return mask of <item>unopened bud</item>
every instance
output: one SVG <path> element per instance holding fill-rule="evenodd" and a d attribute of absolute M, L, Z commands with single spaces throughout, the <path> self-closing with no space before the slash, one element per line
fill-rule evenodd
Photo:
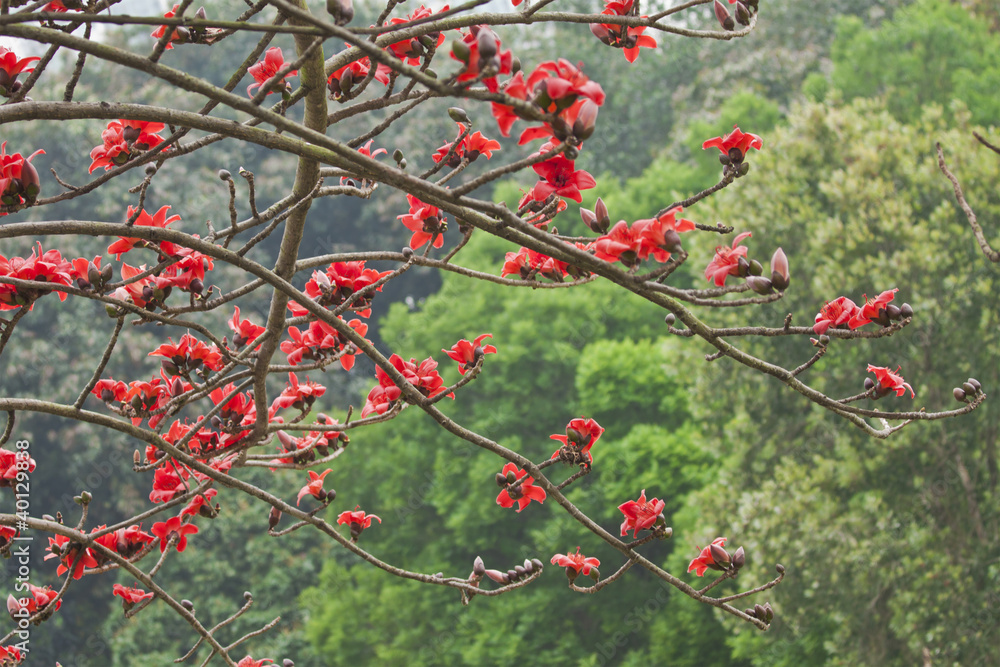
<path fill-rule="evenodd" d="M 740 569 L 744 566 L 745 562 L 745 554 L 744 549 L 741 545 L 736 551 L 733 555 L 732 560 L 732 564 L 735 569 Z"/>
<path fill-rule="evenodd" d="M 207 15 L 206 11 L 204 7 L 199 7 L 195 14 L 196 18 L 200 19 L 205 20 L 207 19 Z"/>
<path fill-rule="evenodd" d="M 453 55 L 460 61 L 466 64 L 468 64 L 471 54 L 471 49 L 467 44 L 459 40 L 453 40 L 451 50 Z"/>
<path fill-rule="evenodd" d="M 133 458 L 134 465 L 139 465 L 141 462 L 141 455 L 139 451 L 140 450 L 134 450 L 133 457 Z"/>
<path fill-rule="evenodd" d="M 485 574 L 486 570 L 484 563 L 481 557 L 477 556 L 474 561 L 473 571 L 473 575 L 481 578 Z"/>
<path fill-rule="evenodd" d="M 737 265 L 738 275 L 741 277 L 746 277 L 749 273 L 749 262 L 744 256 L 739 256 Z"/>
<path fill-rule="evenodd" d="M 676 321 L 676 317 L 673 313 L 669 313 L 665 316 L 664 321 L 668 326 L 672 326 L 675 322 Z"/>
<path fill-rule="evenodd" d="M 590 570 L 589 575 L 596 584 L 600 579 L 600 573 L 597 567 L 592 567 Z"/>
<path fill-rule="evenodd" d="M 763 268 L 760 262 L 755 259 L 750 261 L 749 274 L 755 276 L 761 276 L 763 272 Z"/>
<path fill-rule="evenodd" d="M 610 46 L 611 40 L 610 32 L 603 24 L 595 23 L 589 25 L 592 34 L 605 44 Z"/>
<path fill-rule="evenodd" d="M 291 659 L 285 658 L 282 663 L 282 667 L 294 667 L 294 663 Z"/>
<path fill-rule="evenodd" d="M 875 386 L 875 384 L 871 377 L 866 377 L 864 383 L 864 388 L 866 392 L 871 391 Z"/>
<path fill-rule="evenodd" d="M 908 303 L 904 303 L 900 308 L 900 313 L 901 317 L 905 318 L 909 318 L 913 316 L 914 312 L 912 307 Z"/>
<path fill-rule="evenodd" d="M 790 280 L 790 275 L 787 257 L 780 247 L 775 250 L 772 256 L 770 263 L 771 273 L 771 281 L 773 286 L 781 292 L 788 287 Z"/>
<path fill-rule="evenodd" d="M 746 278 L 746 282 L 754 292 L 763 295 L 772 294 L 774 291 L 772 286 L 772 282 L 770 279 L 755 275 L 751 275 Z"/>
<path fill-rule="evenodd" d="M 108 264 L 101 268 L 100 274 L 103 282 L 106 282 L 111 279 L 113 270 L 112 265 Z"/>
<path fill-rule="evenodd" d="M 194 605 L 191 601 L 184 599 L 182 601 L 181 599 L 181 604 L 186 610 L 190 612 L 194 610 Z"/>
<path fill-rule="evenodd" d="M 447 112 L 450 118 L 456 122 L 461 123 L 469 123 L 471 122 L 465 110 L 459 107 L 452 107 L 447 109 Z"/>
<path fill-rule="evenodd" d="M 744 176 L 748 173 L 750 166 L 748 162 L 744 162 L 739 165 L 738 171 L 738 176 Z"/>
<path fill-rule="evenodd" d="M 953 394 L 955 399 L 960 402 L 966 402 L 967 398 L 966 393 L 962 388 L 957 387 L 953 389 Z"/>
<path fill-rule="evenodd" d="M 180 395 L 184 392 L 183 384 L 180 377 L 175 376 L 171 384 L 170 389 L 170 393 L 172 397 L 176 397 Z"/>
<path fill-rule="evenodd" d="M 966 381 L 973 386 L 976 392 L 981 391 L 981 383 L 976 379 L 971 377 Z"/>
<path fill-rule="evenodd" d="M 664 231 L 664 241 L 661 246 L 671 252 L 679 252 L 683 249 L 681 238 L 678 232 L 672 229 L 668 229 Z"/>
<path fill-rule="evenodd" d="M 735 17 L 737 22 L 744 26 L 748 26 L 750 22 L 750 13 L 748 8 L 741 2 L 737 0 L 735 10 Z"/>
<path fill-rule="evenodd" d="M 890 304 L 885 309 L 888 316 L 890 320 L 897 321 L 901 319 L 901 313 L 900 308 L 894 305 Z"/>
<path fill-rule="evenodd" d="M 268 524 L 269 530 L 273 530 L 279 522 L 282 514 L 280 510 L 276 507 L 272 507 L 269 513 L 268 518 Z"/>
<path fill-rule="evenodd" d="M 495 56 L 498 50 L 498 41 L 494 32 L 487 27 L 481 27 L 477 36 L 477 41 L 479 52 L 480 62 L 487 61 Z"/>
<path fill-rule="evenodd" d="M 723 547 L 714 543 L 710 545 L 710 552 L 714 562 L 720 569 L 728 569 L 732 560 L 730 554 Z"/>
<path fill-rule="evenodd" d="M 778 563 L 780 564 L 776 564 L 776 570 L 778 574 L 784 574 L 785 570 L 785 568 L 782 564 Z"/>
<path fill-rule="evenodd" d="M 327 11 L 333 17 L 335 25 L 340 26 L 347 25 L 353 18 L 355 14 L 352 2 L 352 0 L 327 0 Z"/>
<path fill-rule="evenodd" d="M 735 22 L 724 5 L 718 0 L 714 0 L 714 9 L 715 15 L 721 26 L 728 31 L 734 30 L 735 26 Z"/>
<path fill-rule="evenodd" d="M 581 141 L 588 139 L 594 132 L 596 121 L 598 114 L 598 106 L 592 100 L 588 99 L 584 101 L 579 111 L 576 119 L 573 125 L 573 134 Z"/>

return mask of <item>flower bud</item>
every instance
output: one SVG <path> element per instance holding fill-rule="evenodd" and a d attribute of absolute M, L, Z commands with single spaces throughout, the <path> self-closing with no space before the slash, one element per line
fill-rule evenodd
<path fill-rule="evenodd" d="M 982 391 L 981 390 L 981 383 L 976 379 L 971 377 L 966 381 L 970 384 L 975 388 L 976 392 Z"/>
<path fill-rule="evenodd" d="M 766 615 L 766 611 L 764 607 L 759 604 L 755 604 L 753 609 L 754 613 L 754 616 L 763 621 Z"/>
<path fill-rule="evenodd" d="M 183 384 L 180 377 L 175 376 L 172 381 L 170 387 L 170 394 L 172 397 L 176 397 L 180 395 L 184 392 Z"/>
<path fill-rule="evenodd" d="M 787 257 L 780 247 L 775 250 L 772 256 L 770 263 L 771 271 L 771 281 L 776 290 L 782 291 L 788 287 L 790 279 L 789 267 Z"/>
<path fill-rule="evenodd" d="M 967 402 L 966 392 L 961 388 L 957 387 L 953 389 L 953 394 L 955 399 L 960 402 Z"/>
<path fill-rule="evenodd" d="M 585 100 L 578 113 L 576 120 L 573 125 L 573 134 L 581 141 L 588 139 L 594 132 L 596 121 L 598 114 L 598 106 L 591 99 Z"/>
<path fill-rule="evenodd" d="M 738 171 L 738 176 L 744 176 L 748 173 L 750 166 L 748 162 L 744 162 L 739 165 Z"/>
<path fill-rule="evenodd" d="M 874 382 L 871 377 L 866 377 L 864 383 L 864 388 L 866 392 L 871 391 L 875 386 Z"/>
<path fill-rule="evenodd" d="M 746 277 L 749 273 L 749 262 L 744 256 L 739 256 L 737 265 L 738 275 L 741 277 Z"/>
<path fill-rule="evenodd" d="M 101 274 L 102 282 L 106 282 L 111 279 L 113 270 L 112 265 L 108 264 L 101 268 Z"/>
<path fill-rule="evenodd" d="M 190 612 L 194 610 L 194 605 L 191 601 L 184 599 L 182 601 L 181 599 L 181 604 L 186 610 Z"/>
<path fill-rule="evenodd" d="M 584 444 L 584 435 L 579 431 L 571 427 L 566 427 L 566 434 L 568 442 L 578 445 Z"/>
<path fill-rule="evenodd" d="M 765 614 L 763 620 L 769 624 L 773 619 L 773 610 L 770 605 L 768 601 L 763 606 L 764 612 Z"/>
<path fill-rule="evenodd" d="M 484 563 L 481 557 L 477 556 L 474 561 L 473 575 L 480 578 L 485 574 L 486 570 Z"/>
<path fill-rule="evenodd" d="M 531 559 L 526 558 L 523 563 L 523 566 L 526 572 L 530 574 L 535 570 L 534 565 Z"/>
<path fill-rule="evenodd" d="M 600 579 L 600 573 L 597 567 L 592 567 L 590 570 L 589 575 L 596 584 Z"/>
<path fill-rule="evenodd" d="M 778 563 L 780 564 L 776 564 L 776 570 L 778 574 L 784 574 L 785 570 L 785 568 L 782 564 Z"/>
<path fill-rule="evenodd" d="M 666 249 L 671 252 L 680 252 L 682 249 L 682 242 L 678 232 L 672 229 L 667 229 L 664 233 L 664 241 L 661 247 Z"/>
<path fill-rule="evenodd" d="M 203 6 L 196 10 L 195 17 L 202 20 L 207 20 L 207 12 Z"/>
<path fill-rule="evenodd" d="M 597 23 L 588 24 L 593 35 L 598 38 L 601 42 L 607 45 L 610 45 L 612 40 L 610 35 L 610 31 L 602 24 Z"/>
<path fill-rule="evenodd" d="M 755 259 L 750 261 L 749 274 L 755 276 L 761 276 L 763 273 L 763 268 L 760 262 Z"/>
<path fill-rule="evenodd" d="M 517 478 L 514 472 L 513 471 L 509 471 L 506 475 L 506 479 L 508 484 L 512 484 L 516 482 Z"/>
<path fill-rule="evenodd" d="M 566 567 L 566 575 L 568 579 L 570 585 L 573 585 L 578 575 L 578 573 L 575 569 L 571 567 Z"/>
<path fill-rule="evenodd" d="M 295 664 L 291 659 L 285 658 L 282 663 L 282 667 L 294 667 Z"/>
<path fill-rule="evenodd" d="M 481 27 L 477 36 L 477 41 L 480 59 L 480 64 L 484 63 L 497 55 L 498 47 L 498 42 L 495 33 L 487 27 Z"/>
<path fill-rule="evenodd" d="M 522 577 L 528 574 L 526 568 L 521 565 L 518 565 L 513 568 L 518 577 Z"/>
<path fill-rule="evenodd" d="M 825 346 L 829 344 L 831 339 L 828 335 L 824 334 L 819 337 L 819 341 L 820 345 Z"/>
<path fill-rule="evenodd" d="M 510 581 L 517 581 L 520 576 L 515 569 L 509 569 L 506 573 Z"/>
<path fill-rule="evenodd" d="M 588 228 L 597 233 L 601 234 L 606 233 L 597 226 L 597 218 L 594 212 L 587 209 L 581 208 L 580 211 L 581 218 Z"/>
<path fill-rule="evenodd" d="M 751 275 L 746 277 L 746 282 L 754 292 L 763 295 L 772 294 L 774 291 L 772 287 L 772 281 L 761 276 Z"/>
<path fill-rule="evenodd" d="M 914 312 L 912 308 L 908 303 L 904 303 L 900 308 L 900 315 L 904 318 L 908 318 L 912 317 Z"/>
<path fill-rule="evenodd" d="M 723 570 L 729 568 L 732 560 L 730 555 L 723 547 L 714 543 L 710 545 L 710 552 L 714 562 L 718 568 Z"/>
<path fill-rule="evenodd" d="M 536 558 L 532 559 L 531 558 L 531 562 L 535 571 L 539 571 L 543 569 L 544 566 L 542 561 Z"/>
<path fill-rule="evenodd" d="M 721 26 L 728 31 L 734 30 L 735 26 L 735 22 L 724 5 L 718 0 L 714 0 L 714 7 L 715 15 Z"/>
<path fill-rule="evenodd" d="M 448 116 L 457 123 L 469 123 L 471 122 L 465 110 L 459 107 L 451 107 L 447 109 Z"/>
<path fill-rule="evenodd" d="M 507 479 L 504 475 L 500 473 L 496 473 L 495 480 L 499 488 L 503 488 L 507 486 Z"/>
<path fill-rule="evenodd" d="M 962 389 L 965 391 L 966 395 L 973 395 L 977 392 L 975 387 L 971 383 L 967 382 L 962 384 Z"/>
<path fill-rule="evenodd" d="M 737 22 L 744 26 L 748 26 L 750 23 L 750 13 L 748 8 L 741 2 L 737 0 L 735 10 L 735 17 Z"/>
<path fill-rule="evenodd" d="M 676 321 L 676 317 L 673 313 L 669 313 L 665 316 L 664 321 L 668 326 L 672 326 Z"/>
<path fill-rule="evenodd" d="M 901 319 L 901 313 L 900 308 L 892 304 L 887 306 L 886 311 L 889 318 L 891 320 L 897 321 Z"/>
<path fill-rule="evenodd" d="M 509 580 L 506 574 L 497 570 L 490 569 L 486 569 L 484 573 L 488 577 L 498 583 L 503 584 L 507 584 Z"/>
<path fill-rule="evenodd" d="M 103 281 L 100 270 L 91 262 L 88 267 L 87 277 L 90 284 L 99 285 L 104 282 Z"/>
<path fill-rule="evenodd" d="M 353 7 L 352 0 L 327 0 L 327 11 L 333 17 L 335 25 L 342 26 L 347 25 L 353 18 L 355 13 Z"/>
<path fill-rule="evenodd" d="M 737 549 L 732 558 L 732 563 L 734 568 L 738 570 L 744 566 L 745 562 L 745 554 L 744 549 L 742 546 Z"/>

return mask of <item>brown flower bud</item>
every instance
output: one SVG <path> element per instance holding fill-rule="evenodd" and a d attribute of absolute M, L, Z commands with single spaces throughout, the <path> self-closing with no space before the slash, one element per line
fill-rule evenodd
<path fill-rule="evenodd" d="M 744 26 L 748 26 L 750 23 L 750 13 L 748 8 L 741 2 L 737 0 L 735 8 L 735 17 L 737 22 Z"/>
<path fill-rule="evenodd" d="M 282 514 L 276 507 L 272 507 L 269 513 L 268 518 L 268 524 L 269 530 L 273 530 L 279 522 Z"/>
<path fill-rule="evenodd" d="M 966 381 L 970 384 L 975 388 L 976 392 L 982 391 L 981 390 L 981 383 L 976 379 L 971 377 Z"/>
<path fill-rule="evenodd" d="M 913 316 L 914 312 L 912 307 L 908 303 L 904 303 L 900 308 L 900 313 L 901 317 L 905 318 L 909 318 Z"/>
<path fill-rule="evenodd" d="M 485 574 L 486 570 L 484 563 L 481 557 L 477 556 L 474 561 L 473 575 L 480 578 Z"/>
<path fill-rule="evenodd" d="M 966 392 L 961 388 L 957 387 L 953 389 L 953 394 L 955 399 L 960 402 L 967 402 Z"/>
<path fill-rule="evenodd" d="M 588 24 L 593 35 L 598 38 L 601 42 L 607 45 L 611 44 L 612 39 L 610 35 L 610 31 L 602 24 L 597 23 Z"/>
<path fill-rule="evenodd" d="M 780 247 L 775 250 L 772 256 L 770 263 L 771 271 L 771 282 L 775 289 L 782 291 L 788 287 L 790 279 L 789 267 L 787 257 Z"/>
<path fill-rule="evenodd" d="M 771 294 L 774 292 L 771 280 L 761 276 L 751 275 L 746 277 L 746 282 L 754 292 L 763 295 Z"/>
<path fill-rule="evenodd" d="M 734 30 L 735 26 L 735 22 L 724 5 L 718 0 L 714 0 L 714 9 L 715 15 L 721 26 L 728 31 Z"/>
<path fill-rule="evenodd" d="M 738 570 L 744 566 L 745 562 L 745 554 L 744 549 L 741 545 L 736 551 L 733 555 L 732 560 L 733 567 Z"/>
<path fill-rule="evenodd" d="M 714 543 L 710 545 L 710 553 L 716 565 L 721 569 L 729 569 L 732 560 L 730 554 L 723 547 Z"/>

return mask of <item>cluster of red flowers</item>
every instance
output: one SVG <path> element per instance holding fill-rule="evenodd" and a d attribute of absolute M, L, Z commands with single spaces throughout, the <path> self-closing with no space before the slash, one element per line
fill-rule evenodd
<path fill-rule="evenodd" d="M 450 151 L 454 150 L 446 163 L 448 167 L 455 168 L 459 166 L 464 158 L 472 163 L 481 155 L 485 155 L 486 159 L 491 159 L 493 150 L 501 150 L 499 142 L 487 138 L 478 131 L 467 135 L 469 129 L 465 124 L 458 122 L 458 133 L 454 142 L 447 142 L 438 149 L 432 157 L 435 163 L 439 163 L 447 157 Z"/>
<path fill-rule="evenodd" d="M 333 262 L 323 271 L 314 271 L 311 278 L 305 285 L 305 293 L 318 304 L 327 308 L 337 308 L 350 298 L 354 298 L 349 309 L 355 312 L 361 317 L 368 317 L 374 293 L 382 291 L 382 285 L 370 290 L 371 285 L 393 272 L 389 271 L 380 272 L 374 269 L 366 268 L 364 261 Z M 309 311 L 297 302 L 290 301 L 288 307 L 294 316 L 308 315 Z"/>
<path fill-rule="evenodd" d="M 0 203 L 5 207 L 30 206 L 34 203 L 40 191 L 40 179 L 37 171 L 31 163 L 31 159 L 46 152 L 40 149 L 25 158 L 20 153 L 6 154 L 6 140 L 0 146 Z M 0 215 L 6 215 L 6 211 L 0 211 Z M 0 69 L 0 76 L 4 71 Z"/>
<path fill-rule="evenodd" d="M 72 577 L 77 580 L 82 577 L 86 568 L 98 568 L 109 560 L 107 556 L 92 548 L 83 548 L 81 544 L 72 542 L 69 537 L 58 535 L 49 538 L 49 552 L 44 559 L 58 558 L 60 564 L 57 569 L 57 577 L 72 569 Z M 142 551 L 146 544 L 152 542 L 154 538 L 141 530 L 141 526 L 131 526 L 108 533 L 96 538 L 95 542 L 125 558 L 130 558 Z M 91 532 L 97 532 L 107 527 L 102 525 L 94 528 Z"/>
<path fill-rule="evenodd" d="M 557 282 L 561 282 L 569 274 L 570 266 L 566 263 L 530 249 L 521 247 L 517 253 L 511 252 L 506 253 L 504 264 L 501 271 L 501 278 L 512 274 L 523 280 L 533 280 L 538 274 Z M 578 247 L 586 248 L 578 243 Z"/>
<path fill-rule="evenodd" d="M 442 33 L 431 33 L 421 37 L 409 38 L 392 43 L 388 46 L 387 50 L 410 65 L 420 65 L 422 59 L 430 49 L 436 49 L 444 43 L 445 38 Z M 395 17 L 388 20 L 389 25 L 398 25 L 427 18 L 433 15 L 432 10 L 422 5 L 405 18 Z M 447 11 L 450 7 L 446 5 L 440 9 L 438 13 Z"/>
<path fill-rule="evenodd" d="M 864 295 L 864 305 L 860 307 L 852 300 L 843 296 L 826 303 L 815 318 L 814 333 L 822 335 L 831 327 L 839 328 L 848 327 L 853 330 L 874 321 L 882 326 L 889 326 L 892 320 L 912 316 L 912 308 L 905 304 L 901 307 L 889 305 L 898 289 L 892 288 L 871 299 Z"/>
<path fill-rule="evenodd" d="M 371 70 L 371 62 L 367 56 L 348 64 L 333 72 L 328 79 L 328 89 L 333 99 L 339 99 L 350 92 L 355 83 L 359 83 L 367 77 Z M 379 63 L 372 78 L 386 86 L 390 79 L 391 69 L 385 65 Z"/>
<path fill-rule="evenodd" d="M 174 344 L 171 338 L 167 338 L 171 343 L 161 345 L 147 356 L 160 356 L 168 361 L 161 362 L 165 371 L 172 375 L 185 375 L 199 370 L 203 366 L 213 371 L 219 371 L 222 367 L 222 353 L 214 344 L 206 345 L 189 334 L 181 336 L 180 343 Z"/>
<path fill-rule="evenodd" d="M 430 357 L 418 363 L 412 357 L 410 361 L 405 361 L 395 353 L 388 360 L 396 370 L 425 397 L 434 397 L 447 391 L 443 381 L 436 369 L 438 364 Z M 376 367 L 376 374 L 378 384 L 369 393 L 361 416 L 365 417 L 372 413 L 384 414 L 401 395 L 401 391 L 381 367 Z M 454 398 L 454 394 L 450 393 L 447 397 Z"/>
<path fill-rule="evenodd" d="M 73 264 L 64 260 L 60 252 L 56 250 L 43 251 L 40 241 L 28 258 L 0 256 L 0 276 L 23 280 L 44 282 L 71 286 L 73 274 Z M 19 289 L 10 283 L 0 283 L 0 311 L 17 309 L 26 305 L 31 309 L 34 301 L 47 292 L 40 290 Z M 57 292 L 61 300 L 65 300 L 66 294 L 62 292 Z"/>
<path fill-rule="evenodd" d="M 651 254 L 657 262 L 665 262 L 671 257 L 671 252 L 680 249 L 681 242 L 679 234 L 695 229 L 695 224 L 689 220 L 675 217 L 684 210 L 680 207 L 675 207 L 653 219 L 638 220 L 630 226 L 624 221 L 620 221 L 611 229 L 609 233 L 598 238 L 593 244 L 596 258 L 611 262 L 619 261 L 627 267 L 636 266 L 640 260 L 647 260 Z"/>
<path fill-rule="evenodd" d="M 50 586 L 38 587 L 26 582 L 27 592 L 31 595 L 19 598 L 15 598 L 11 593 L 7 597 L 7 610 L 16 621 L 18 616 L 23 615 L 25 611 L 32 615 L 45 610 L 55 601 L 55 606 L 53 611 L 58 610 L 61 605 L 61 600 L 57 600 L 58 594 Z M 4 653 L 0 652 L 0 658 Z"/>
<path fill-rule="evenodd" d="M 103 166 L 106 171 L 123 164 L 164 141 L 159 134 L 165 127 L 163 123 L 120 119 L 109 122 L 106 129 L 102 133 L 102 144 L 94 148 L 90 154 L 92 163 L 89 169 L 90 173 Z"/>
<path fill-rule="evenodd" d="M 280 349 L 288 355 L 287 360 L 290 365 L 297 365 L 305 359 L 321 362 L 333 357 L 338 359 L 345 370 L 350 370 L 353 366 L 358 350 L 349 340 L 345 340 L 333 326 L 318 320 L 310 322 L 306 331 L 302 332 L 296 326 L 289 327 L 288 332 L 291 339 L 281 342 Z M 368 325 L 357 319 L 352 319 L 347 323 L 358 335 L 363 336 L 367 333 Z"/>
<path fill-rule="evenodd" d="M 603 43 L 613 47 L 623 49 L 624 55 L 630 64 L 639 57 L 639 47 L 655 48 L 658 42 L 652 37 L 644 34 L 646 26 L 630 27 L 621 25 L 597 23 L 590 25 L 591 32 Z M 630 0 L 606 0 L 606 5 L 601 14 L 612 16 L 638 16 L 638 4 Z M 641 18 L 647 18 L 644 14 Z"/>

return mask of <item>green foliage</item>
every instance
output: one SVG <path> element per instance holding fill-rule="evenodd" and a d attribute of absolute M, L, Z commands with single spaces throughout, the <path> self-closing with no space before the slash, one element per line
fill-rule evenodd
<path fill-rule="evenodd" d="M 953 99 L 963 100 L 972 111 L 974 123 L 994 123 L 1000 115 L 1000 103 L 994 93 L 1000 84 L 1000 35 L 990 32 L 988 24 L 975 18 L 959 5 L 941 0 L 921 0 L 876 28 L 866 28 L 857 17 L 845 17 L 840 20 L 832 51 L 834 64 L 833 83 L 849 100 L 859 97 L 885 96 L 889 110 L 900 120 L 914 121 L 919 118 L 922 107 L 931 103 L 946 105 Z"/>

